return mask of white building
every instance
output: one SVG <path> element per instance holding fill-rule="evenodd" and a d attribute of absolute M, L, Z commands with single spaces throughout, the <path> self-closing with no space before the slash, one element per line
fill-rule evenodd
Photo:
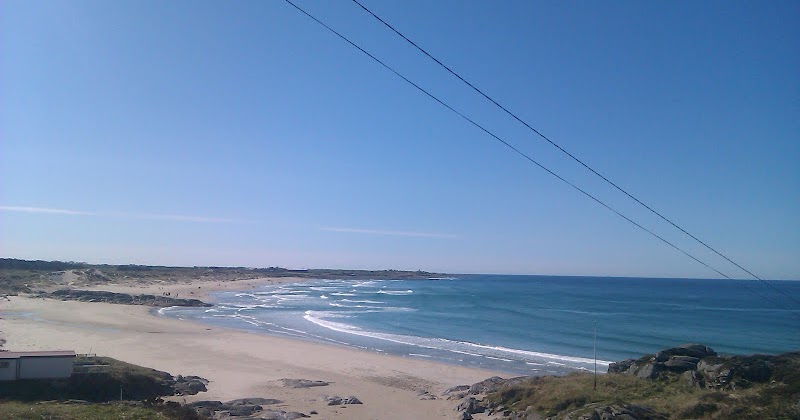
<path fill-rule="evenodd" d="M 45 379 L 68 378 L 71 376 L 73 369 L 73 363 L 76 355 L 74 351 L 38 351 L 34 352 L 0 352 L 0 381 L 8 381 L 22 379 Z"/>

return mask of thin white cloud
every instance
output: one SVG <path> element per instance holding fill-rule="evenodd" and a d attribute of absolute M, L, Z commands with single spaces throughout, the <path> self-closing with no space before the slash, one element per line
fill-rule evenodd
<path fill-rule="evenodd" d="M 96 213 L 63 209 L 44 208 L 36 207 L 12 206 L 0 206 L 0 211 L 31 213 L 59 214 L 70 215 L 96 215 Z"/>
<path fill-rule="evenodd" d="M 450 238 L 448 239 L 458 238 L 457 235 L 441 233 L 422 232 L 412 231 L 381 230 L 353 228 L 331 227 L 324 227 L 320 230 L 335 232 L 365 234 L 373 235 L 394 236 L 416 237 L 435 238 Z"/>
<path fill-rule="evenodd" d="M 259 223 L 259 221 L 253 220 L 236 219 L 209 217 L 188 215 L 160 214 L 129 212 L 93 212 L 64 209 L 18 206 L 0 206 L 0 211 L 41 214 L 56 214 L 63 215 L 119 217 L 123 218 L 153 220 L 168 220 L 184 222 L 211 223 Z"/>

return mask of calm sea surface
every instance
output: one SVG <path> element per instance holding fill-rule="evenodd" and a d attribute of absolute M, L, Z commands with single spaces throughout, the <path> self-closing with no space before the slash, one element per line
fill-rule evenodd
<path fill-rule="evenodd" d="M 631 358 L 686 342 L 701 342 L 724 354 L 766 353 L 771 354 L 800 350 L 800 306 L 761 283 L 750 281 L 584 277 L 465 275 L 457 278 L 422 280 L 323 280 L 268 286 L 237 292 L 214 293 L 215 308 L 166 308 L 159 311 L 161 315 L 272 334 L 333 343 L 404 356 L 493 369 L 518 374 L 553 374 L 575 369 L 593 370 L 593 328 L 596 321 L 598 371 L 605 372 L 608 362 Z M 800 281 L 772 282 L 793 297 L 800 300 Z"/>

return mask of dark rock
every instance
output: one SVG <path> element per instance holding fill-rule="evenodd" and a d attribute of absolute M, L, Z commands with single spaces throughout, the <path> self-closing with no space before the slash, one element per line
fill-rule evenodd
<path fill-rule="evenodd" d="M 460 386 L 456 386 L 449 388 L 442 393 L 443 396 L 446 395 L 459 392 L 467 391 L 471 388 L 470 387 L 469 385 L 458 385 Z"/>
<path fill-rule="evenodd" d="M 710 356 L 716 356 L 716 352 L 712 349 L 701 344 L 684 344 L 679 346 L 663 350 L 655 354 L 656 361 L 660 362 L 664 362 L 670 359 L 671 356 L 688 356 L 700 359 Z"/>
<path fill-rule="evenodd" d="M 472 385 L 469 389 L 469 393 L 474 395 L 479 394 L 492 392 L 497 391 L 500 387 L 506 383 L 506 380 L 498 376 L 494 376 L 485 380 Z"/>
<path fill-rule="evenodd" d="M 178 376 L 174 381 L 172 386 L 174 390 L 174 395 L 194 395 L 200 392 L 207 392 L 207 386 L 208 380 L 194 376 L 188 376 L 186 377 Z"/>
<path fill-rule="evenodd" d="M 436 400 L 437 398 L 436 396 L 431 394 L 427 392 L 425 392 L 419 395 L 419 397 L 420 400 Z"/>
<path fill-rule="evenodd" d="M 323 381 L 318 380 L 296 379 L 281 379 L 283 386 L 293 388 L 308 388 L 313 387 L 326 386 L 331 383 Z"/>
<path fill-rule="evenodd" d="M 767 361 L 758 359 L 754 357 L 749 358 L 743 358 L 741 364 L 739 371 L 742 378 L 749 381 L 762 382 L 768 381 L 772 374 L 772 365 Z"/>
<path fill-rule="evenodd" d="M 686 384 L 691 387 L 696 388 L 704 388 L 705 384 L 704 380 L 701 374 L 697 371 L 693 370 L 689 370 L 682 373 L 681 377 Z"/>
<path fill-rule="evenodd" d="M 472 420 L 473 418 L 473 416 L 469 413 L 465 411 L 463 413 L 462 411 L 458 418 L 460 420 Z"/>
<path fill-rule="evenodd" d="M 336 396 L 330 396 L 325 398 L 328 406 L 335 405 L 344 405 L 359 404 L 363 404 L 356 396 L 352 396 L 345 398 L 340 397 Z"/>
<path fill-rule="evenodd" d="M 188 404 L 190 407 L 199 408 L 222 409 L 221 408 L 224 404 L 220 401 L 198 401 Z"/>
<path fill-rule="evenodd" d="M 259 414 L 258 418 L 266 420 L 294 420 L 300 418 L 306 418 L 310 416 L 297 412 L 287 412 L 280 410 L 267 410 Z M 316 413 L 312 411 L 312 415 Z"/>
<path fill-rule="evenodd" d="M 712 358 L 707 358 L 699 361 L 697 368 L 698 372 L 707 377 L 713 380 L 718 375 L 724 364 L 721 360 L 709 360 Z"/>
<path fill-rule="evenodd" d="M 474 397 L 470 397 L 470 398 L 460 404 L 456 407 L 456 411 L 461 411 L 466 412 L 470 414 L 482 413 L 486 411 L 487 407 Z"/>
<path fill-rule="evenodd" d="M 609 364 L 608 368 L 607 373 L 625 373 L 629 371 L 636 361 L 635 359 L 628 359 L 618 362 L 613 362 Z"/>
<path fill-rule="evenodd" d="M 693 370 L 696 368 L 697 364 L 696 358 L 690 358 L 696 360 L 693 362 L 682 359 L 681 356 L 673 356 L 663 364 L 667 369 L 678 372 L 681 372 L 689 370 Z"/>
<path fill-rule="evenodd" d="M 235 406 L 226 406 L 228 412 L 230 416 L 248 416 L 260 411 L 262 411 L 262 407 L 258 405 L 237 405 Z"/>
<path fill-rule="evenodd" d="M 207 307 L 214 306 L 196 299 L 180 299 L 163 296 L 145 295 L 134 295 L 102 291 L 69 289 L 62 289 L 50 293 L 44 292 L 39 292 L 37 297 L 45 297 L 64 300 L 73 300 L 91 302 L 102 302 L 118 304 L 135 305 L 141 305 L 159 307 L 177 306 L 196 307 Z"/>
<path fill-rule="evenodd" d="M 666 420 L 667 417 L 654 411 L 648 407 L 629 404 L 630 405 L 598 407 L 588 415 L 582 418 L 586 420 Z"/>
<path fill-rule="evenodd" d="M 282 403 L 283 401 L 275 399 L 270 399 L 255 397 L 245 398 L 229 401 L 223 404 L 230 406 L 247 405 L 272 405 Z"/>

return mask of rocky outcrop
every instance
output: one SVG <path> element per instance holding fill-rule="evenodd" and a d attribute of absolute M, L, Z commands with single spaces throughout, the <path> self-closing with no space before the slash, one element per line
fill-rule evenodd
<path fill-rule="evenodd" d="M 195 376 L 188 376 L 184 377 L 179 375 L 173 379 L 172 387 L 173 387 L 175 395 L 194 395 L 200 392 L 206 392 L 207 390 L 206 385 L 208 384 L 208 380 Z"/>
<path fill-rule="evenodd" d="M 319 380 L 297 379 L 281 379 L 280 381 L 284 387 L 295 388 L 307 388 L 314 387 L 327 386 L 331 383 L 324 381 Z"/>
<path fill-rule="evenodd" d="M 460 385 L 449 388 L 442 393 L 442 396 L 446 396 L 448 400 L 455 399 L 460 399 L 465 397 L 468 393 L 470 389 L 470 385 Z"/>
<path fill-rule="evenodd" d="M 489 408 L 482 403 L 483 402 L 473 397 L 471 397 L 461 403 L 456 407 L 456 411 L 464 412 L 470 415 L 484 412 Z"/>
<path fill-rule="evenodd" d="M 300 418 L 306 418 L 310 416 L 302 413 L 296 412 L 288 412 L 281 410 L 266 410 L 259 414 L 258 418 L 265 420 L 294 420 Z"/>
<path fill-rule="evenodd" d="M 344 405 L 359 404 L 363 404 L 356 396 L 352 396 L 345 398 L 340 397 L 336 396 L 329 396 L 324 398 L 329 406 L 334 405 Z"/>
<path fill-rule="evenodd" d="M 620 406 L 615 405 L 596 408 L 589 414 L 580 417 L 580 420 L 610 420 L 614 419 L 619 420 L 666 420 L 667 417 L 647 407 L 630 404 L 625 404 Z"/>
<path fill-rule="evenodd" d="M 244 398 L 230 401 L 224 403 L 220 401 L 199 401 L 187 404 L 196 410 L 200 415 L 212 418 L 244 417 L 253 418 L 252 416 L 258 414 L 258 418 L 272 418 L 277 420 L 294 419 L 307 416 L 301 413 L 287 413 L 284 411 L 274 411 L 270 410 L 264 411 L 262 405 L 270 405 L 282 403 L 282 401 L 274 399 L 258 398 Z"/>
<path fill-rule="evenodd" d="M 99 302 L 130 305 L 140 305 L 158 307 L 180 306 L 191 307 L 207 307 L 214 306 L 196 299 L 181 299 L 165 296 L 159 296 L 143 294 L 139 295 L 101 291 L 69 289 L 62 289 L 51 292 L 38 292 L 35 297 L 49 298 L 61 300 L 73 300 L 87 302 Z"/>
<path fill-rule="evenodd" d="M 769 382 L 774 374 L 774 361 L 778 356 L 755 355 L 751 356 L 718 356 L 714 350 L 701 344 L 685 344 L 634 360 L 630 359 L 610 364 L 608 370 L 609 374 L 625 374 L 653 380 L 672 375 L 677 373 L 686 384 L 692 387 L 706 388 L 745 388 L 756 382 Z"/>

